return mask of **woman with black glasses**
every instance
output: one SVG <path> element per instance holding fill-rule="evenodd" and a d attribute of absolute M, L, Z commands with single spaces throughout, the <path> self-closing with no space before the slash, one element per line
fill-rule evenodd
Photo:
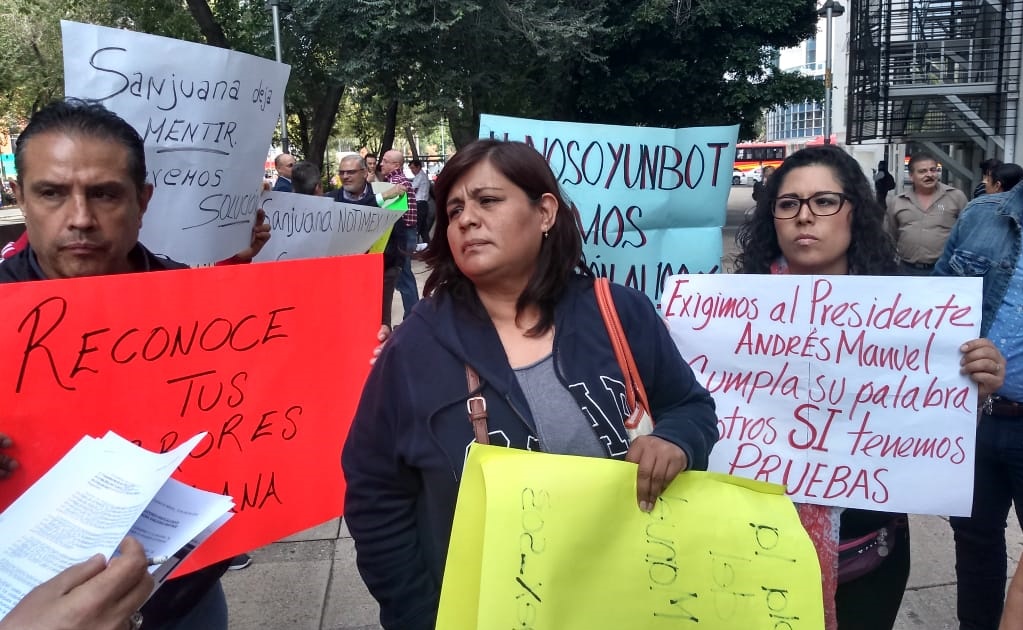
<path fill-rule="evenodd" d="M 849 154 L 833 146 L 807 148 L 789 156 L 771 177 L 751 219 L 741 227 L 736 239 L 741 250 L 736 259 L 736 273 L 780 273 L 828 275 L 888 275 L 896 273 L 895 245 L 884 225 L 884 212 L 859 164 Z M 881 630 L 893 628 L 908 577 L 910 566 L 909 532 L 906 514 L 802 504 L 797 506 L 803 523 L 815 545 L 821 563 L 825 600 L 826 626 L 828 630 Z M 981 338 L 964 343 L 963 370 L 977 383 L 983 396 L 1001 385 L 1002 373 L 991 372 L 993 365 L 1004 365 L 1004 360 L 990 341 Z M 854 557 L 859 549 L 877 555 L 881 561 L 864 572 L 839 571 L 840 547 Z"/>

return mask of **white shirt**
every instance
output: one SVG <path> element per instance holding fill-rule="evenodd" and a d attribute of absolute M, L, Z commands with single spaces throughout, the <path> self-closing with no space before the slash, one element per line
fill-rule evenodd
<path fill-rule="evenodd" d="M 418 174 L 415 175 L 411 182 L 412 185 L 415 192 L 416 201 L 427 201 L 429 198 L 430 183 L 427 175 L 425 169 L 421 169 Z"/>

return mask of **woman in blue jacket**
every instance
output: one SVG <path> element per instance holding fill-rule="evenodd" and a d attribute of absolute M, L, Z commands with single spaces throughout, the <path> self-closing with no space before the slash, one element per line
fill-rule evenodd
<path fill-rule="evenodd" d="M 636 463 L 639 509 L 650 510 L 654 500 L 680 471 L 706 468 L 710 451 L 718 436 L 713 401 L 685 363 L 648 298 L 632 289 L 614 285 L 612 294 L 648 395 L 656 429 L 630 443 L 622 421 L 628 416 L 621 373 L 596 302 L 592 279 L 583 260 L 581 237 L 573 215 L 543 157 L 523 143 L 480 140 L 460 150 L 447 164 L 435 184 L 438 211 L 436 231 L 424 255 L 432 270 L 424 290 L 426 297 L 389 339 L 369 376 L 342 458 L 347 484 L 344 516 L 355 541 L 360 574 L 381 607 L 381 624 L 388 629 L 433 629 L 462 466 L 475 432 L 466 411 L 469 397 L 482 396 L 487 403 L 489 442 L 507 447 L 566 454 L 623 459 Z M 479 386 L 467 381 L 467 366 L 478 374 Z"/>

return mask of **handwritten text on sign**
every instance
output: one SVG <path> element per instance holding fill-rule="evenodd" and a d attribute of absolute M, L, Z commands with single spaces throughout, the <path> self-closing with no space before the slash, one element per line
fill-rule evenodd
<path fill-rule="evenodd" d="M 194 265 L 224 259 L 248 245 L 259 200 L 265 157 L 278 116 L 289 72 L 288 66 L 269 60 L 220 48 L 117 29 L 62 21 L 66 95 L 98 101 L 128 121 L 141 135 L 146 145 L 147 179 L 156 188 L 142 228 L 142 240 L 153 250 Z"/>
<path fill-rule="evenodd" d="M 0 366 L 0 392 L 7 403 L 2 428 L 15 442 L 20 468 L 0 486 L 0 510 L 55 464 L 84 434 L 101 435 L 110 429 L 150 450 L 164 452 L 199 432 L 208 432 L 175 475 L 180 481 L 234 497 L 238 513 L 188 560 L 191 569 L 254 548 L 339 515 L 345 490 L 338 457 L 364 381 L 379 322 L 380 256 L 372 255 L 0 285 L 6 315 L 0 322 L 0 344 L 10 355 Z"/>
<path fill-rule="evenodd" d="M 271 191 L 264 191 L 260 203 L 270 225 L 272 237 L 256 258 L 256 262 L 365 253 L 381 236 L 389 231 L 393 223 L 401 217 L 400 213 L 376 207 L 339 203 L 328 197 Z"/>
<path fill-rule="evenodd" d="M 820 572 L 813 547 L 782 487 L 709 473 L 691 472 L 679 475 L 661 495 L 650 513 L 640 512 L 635 501 L 636 466 L 614 460 L 555 455 L 473 445 L 466 463 L 459 493 L 441 596 L 437 630 L 522 628 L 571 630 L 668 629 L 693 626 L 715 630 L 820 629 L 823 625 Z M 614 534 L 609 536 L 608 523 L 614 523 Z"/>
<path fill-rule="evenodd" d="M 661 129 L 532 120 L 488 115 L 481 116 L 480 136 L 527 142 L 544 156 L 576 209 L 588 263 L 593 273 L 645 292 L 655 303 L 667 278 L 677 273 L 713 273 L 721 269 L 721 228 L 724 224 L 738 126 L 677 129 Z"/>
<path fill-rule="evenodd" d="M 970 513 L 977 396 L 976 386 L 959 372 L 960 344 L 979 335 L 981 290 L 980 279 L 892 278 L 841 276 L 760 276 L 672 277 L 665 289 L 661 305 L 680 350 L 717 403 L 721 438 L 711 456 L 711 469 L 786 485 L 793 499 L 801 502 L 922 513 L 962 515 Z M 927 491 L 932 479 L 943 479 L 942 493 Z"/>

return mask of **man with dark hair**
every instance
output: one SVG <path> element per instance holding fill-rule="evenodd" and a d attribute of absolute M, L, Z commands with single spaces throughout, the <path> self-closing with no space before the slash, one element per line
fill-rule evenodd
<path fill-rule="evenodd" d="M 989 158 L 982 161 L 979 166 L 982 177 L 980 182 L 975 188 L 973 192 L 973 198 L 976 198 L 988 192 L 987 188 L 991 182 L 991 176 L 995 169 L 1003 163 L 999 160 L 994 158 Z"/>
<path fill-rule="evenodd" d="M 315 195 L 323 195 L 322 185 L 319 168 L 310 161 L 302 161 L 296 162 L 292 170 L 292 192 L 300 194 Z"/>
<path fill-rule="evenodd" d="M 287 153 L 282 153 L 277 156 L 274 161 L 278 176 L 272 190 L 280 192 L 292 192 L 292 170 L 297 160 L 291 155 Z"/>
<path fill-rule="evenodd" d="M 895 189 L 896 185 L 894 178 L 888 169 L 888 165 L 887 160 L 880 160 L 875 174 L 873 180 L 877 199 L 882 208 L 885 208 L 887 204 L 887 197 L 889 192 Z"/>
<path fill-rule="evenodd" d="M 888 203 L 887 214 L 890 230 L 895 241 L 899 260 L 899 273 L 906 275 L 926 276 L 931 274 L 954 224 L 968 202 L 963 192 L 939 182 L 940 172 L 937 161 L 928 154 L 916 154 L 910 159 L 909 166 L 912 188 L 893 197 Z"/>
<path fill-rule="evenodd" d="M 186 265 L 153 254 L 138 241 L 142 219 L 153 193 L 153 186 L 145 182 L 146 166 L 143 140 L 132 126 L 98 103 L 72 100 L 50 104 L 34 115 L 18 140 L 15 155 L 18 178 L 13 190 L 24 214 L 28 238 L 27 246 L 0 266 L 0 283 L 90 276 L 121 273 L 184 269 Z M 142 609 L 147 629 L 175 630 L 191 628 L 227 630 L 227 604 L 219 580 L 231 561 L 224 561 L 165 583 Z"/>
<path fill-rule="evenodd" d="M 372 183 L 378 181 L 378 164 L 377 155 L 368 152 L 364 158 L 364 165 L 367 171 L 367 181 Z"/>

